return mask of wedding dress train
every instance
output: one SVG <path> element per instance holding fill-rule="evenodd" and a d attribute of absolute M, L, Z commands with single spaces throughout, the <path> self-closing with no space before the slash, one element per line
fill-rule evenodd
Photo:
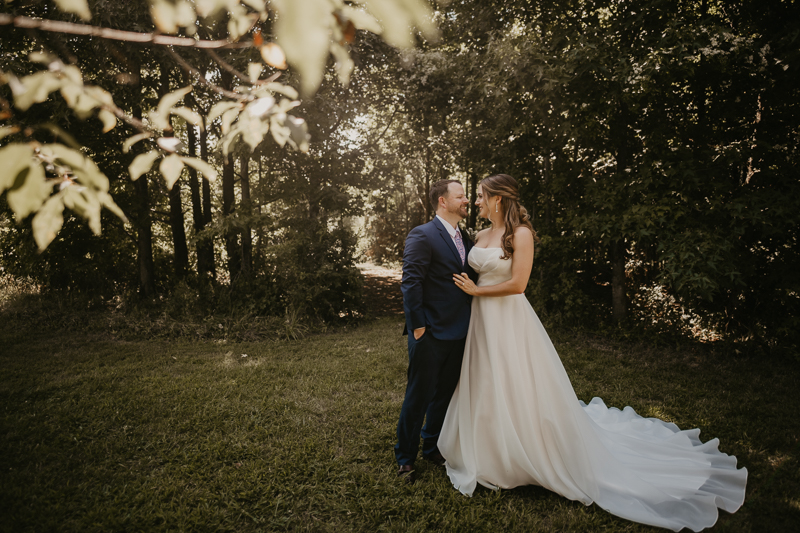
<path fill-rule="evenodd" d="M 719 508 L 734 513 L 743 503 L 748 470 L 736 468 L 736 458 L 719 452 L 717 438 L 702 444 L 699 429 L 681 430 L 674 424 L 637 415 L 631 407 L 609 409 L 600 398 L 594 398 L 588 405 L 578 400 L 560 360 L 544 328 L 524 295 L 473 298 L 471 318 L 459 384 L 452 398 L 439 439 L 439 448 L 446 460 L 447 472 L 456 489 L 470 496 L 478 483 L 490 488 L 509 488 L 525 485 L 539 485 L 565 497 L 588 505 L 594 502 L 611 513 L 636 522 L 677 530 L 685 527 L 697 531 L 715 524 Z M 511 260 L 502 260 L 500 248 L 474 248 L 469 255 L 469 263 L 480 275 L 478 286 L 493 285 L 511 278 Z"/>

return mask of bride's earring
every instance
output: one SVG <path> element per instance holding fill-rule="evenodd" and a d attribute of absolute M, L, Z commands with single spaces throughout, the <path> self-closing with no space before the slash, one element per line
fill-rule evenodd
<path fill-rule="evenodd" d="M 496 213 L 499 212 L 499 208 L 498 206 L 499 202 L 499 198 L 496 202 Z"/>

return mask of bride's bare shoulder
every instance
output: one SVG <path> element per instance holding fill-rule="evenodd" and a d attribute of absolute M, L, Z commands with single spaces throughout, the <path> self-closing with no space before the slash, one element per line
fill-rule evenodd
<path fill-rule="evenodd" d="M 490 230 L 490 228 L 485 228 L 480 231 L 476 234 L 475 241 L 476 245 L 478 243 L 482 236 L 485 236 Z"/>
<path fill-rule="evenodd" d="M 533 240 L 533 234 L 530 229 L 526 226 L 519 225 L 521 226 L 516 227 L 514 231 L 514 235 L 515 239 L 519 238 L 527 240 L 528 239 Z"/>
<path fill-rule="evenodd" d="M 522 251 L 528 250 L 532 253 L 534 245 L 534 239 L 533 234 L 529 228 L 525 226 L 519 226 L 514 230 L 513 239 L 513 245 L 515 250 Z"/>

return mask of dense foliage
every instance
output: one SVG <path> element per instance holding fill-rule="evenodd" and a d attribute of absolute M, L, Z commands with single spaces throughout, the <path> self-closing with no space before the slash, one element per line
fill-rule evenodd
<path fill-rule="evenodd" d="M 502 6 L 469 0 L 451 4 L 441 18 L 442 42 L 415 53 L 411 69 L 398 64 L 406 113 L 416 132 L 422 131 L 413 156 L 426 161 L 423 175 L 436 180 L 439 167 L 468 181 L 496 172 L 507 172 L 521 180 L 523 201 L 534 214 L 534 225 L 542 237 L 529 290 L 536 307 L 552 319 L 596 324 L 606 316 L 650 326 L 654 323 L 711 338 L 748 339 L 772 346 L 796 347 L 800 304 L 800 259 L 797 248 L 800 187 L 798 176 L 798 28 L 792 23 L 800 14 L 797 2 L 634 1 L 502 2 Z M 447 157 L 436 153 L 444 145 Z"/>
<path fill-rule="evenodd" d="M 174 135 L 186 146 L 184 155 L 208 162 L 222 178 L 210 186 L 188 165 L 175 183 L 144 177 L 132 183 L 125 174 L 134 154 L 121 154 L 118 147 L 132 131 L 99 133 L 95 117 L 76 122 L 59 97 L 13 114 L 27 124 L 69 122 L 69 131 L 109 178 L 111 195 L 131 224 L 105 213 L 98 236 L 67 215 L 64 229 L 44 253 L 38 254 L 30 234 L 30 220 L 16 226 L 5 206 L 0 237 L 4 271 L 33 278 L 46 287 L 89 290 L 108 295 L 137 291 L 151 298 L 176 286 L 231 288 L 259 312 L 279 315 L 289 311 L 325 319 L 358 316 L 361 308 L 355 262 L 360 257 L 393 264 L 401 258 L 406 231 L 432 216 L 425 194 L 432 181 L 451 176 L 463 180 L 469 193 L 485 175 L 504 171 L 520 179 L 523 200 L 542 239 L 528 290 L 537 310 L 550 321 L 599 325 L 614 321 L 713 339 L 750 340 L 771 347 L 796 348 L 800 329 L 800 298 L 798 135 L 798 6 L 795 0 L 724 2 L 720 0 L 512 0 L 500 3 L 464 0 L 434 5 L 440 39 L 419 40 L 417 49 L 396 50 L 374 35 L 337 23 L 343 39 L 331 46 L 333 61 L 313 97 L 308 89 L 294 113 L 305 118 L 310 138 L 297 133 L 291 142 L 308 153 L 285 151 L 240 132 L 240 145 L 226 143 L 238 123 L 224 117 L 201 131 L 179 116 L 173 116 Z M 68 63 L 71 55 L 88 80 L 113 92 L 116 103 L 134 117 L 159 107 L 165 96 L 187 84 L 186 69 L 164 50 L 125 43 L 107 47 L 78 37 L 60 38 L 3 27 L 3 72 L 20 72 L 25 54 L 42 46 Z M 259 59 L 258 48 L 220 51 L 222 63 L 196 50 L 181 53 L 217 85 L 229 89 L 240 83 L 222 64 L 244 72 Z M 105 26 L 121 18 L 131 27 L 150 32 L 153 24 L 142 4 L 117 6 L 94 3 Z M 204 115 L 223 96 L 197 86 L 182 104 Z M 120 56 L 137 65 L 137 83 L 119 84 L 120 75 L 132 70 L 105 68 Z M 310 77 L 304 68 L 290 68 L 285 88 Z M 53 142 L 52 128 L 32 132 L 40 142 Z M 256 25 L 266 38 L 273 31 L 269 20 Z M 472 230 L 481 226 L 473 210 L 467 224 Z M 218 22 L 203 30 L 216 37 L 222 26 Z M 46 4 L 34 1 L 31 14 Z"/>

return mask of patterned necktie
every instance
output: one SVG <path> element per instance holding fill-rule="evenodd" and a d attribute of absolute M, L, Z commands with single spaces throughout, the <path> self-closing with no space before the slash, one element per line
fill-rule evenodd
<path fill-rule="evenodd" d="M 454 240 L 463 265 L 465 261 L 465 249 L 460 231 L 456 230 L 454 237 Z"/>

